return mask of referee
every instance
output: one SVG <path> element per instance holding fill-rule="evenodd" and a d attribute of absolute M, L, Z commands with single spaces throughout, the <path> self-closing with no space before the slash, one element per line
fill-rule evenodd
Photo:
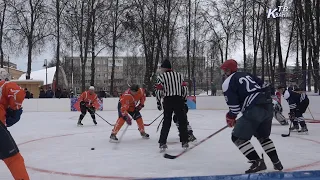
<path fill-rule="evenodd" d="M 186 94 L 185 89 L 188 89 L 183 87 L 183 78 L 181 74 L 177 72 L 172 71 L 170 61 L 166 58 L 161 65 L 161 69 L 162 73 L 157 77 L 156 92 L 157 106 L 160 111 L 162 110 L 161 97 L 163 97 L 164 120 L 162 126 L 160 138 L 158 142 L 159 144 L 159 149 L 163 150 L 167 149 L 167 139 L 171 125 L 172 117 L 173 111 L 179 120 L 179 128 L 180 141 L 185 149 L 189 147 L 188 142 L 187 119 L 186 113 L 184 110 L 184 97 Z"/>

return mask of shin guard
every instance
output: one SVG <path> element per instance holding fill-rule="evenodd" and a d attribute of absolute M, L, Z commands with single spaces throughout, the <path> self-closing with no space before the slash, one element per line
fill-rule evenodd
<path fill-rule="evenodd" d="M 116 135 L 119 131 L 125 122 L 125 120 L 121 117 L 119 118 L 118 119 L 112 131 L 112 134 Z"/>
<path fill-rule="evenodd" d="M 136 121 L 140 132 L 142 133 L 145 132 L 144 125 L 142 118 L 138 118 Z"/>

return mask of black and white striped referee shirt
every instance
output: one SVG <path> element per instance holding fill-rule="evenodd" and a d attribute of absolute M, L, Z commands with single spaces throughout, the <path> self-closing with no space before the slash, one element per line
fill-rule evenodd
<path fill-rule="evenodd" d="M 185 87 L 183 87 L 183 82 L 184 80 L 181 74 L 177 72 L 171 71 L 167 71 L 157 77 L 156 91 L 156 95 L 157 103 L 160 103 L 162 97 L 175 96 L 180 96 L 184 98 L 186 97 L 187 93 L 187 88 Z"/>

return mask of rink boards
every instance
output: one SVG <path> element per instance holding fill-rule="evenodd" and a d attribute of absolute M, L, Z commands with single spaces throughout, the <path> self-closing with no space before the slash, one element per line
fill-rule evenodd
<path fill-rule="evenodd" d="M 320 178 L 320 171 L 301 171 L 299 172 L 282 172 L 264 173 L 248 174 L 230 175 L 212 176 L 208 176 L 188 177 L 166 178 L 154 178 L 154 180 L 281 180 L 319 180 Z"/>

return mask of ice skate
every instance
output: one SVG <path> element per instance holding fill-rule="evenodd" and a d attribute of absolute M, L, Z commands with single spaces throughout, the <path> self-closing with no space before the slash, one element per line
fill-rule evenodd
<path fill-rule="evenodd" d="M 111 134 L 110 137 L 110 138 L 109 142 L 114 143 L 118 143 L 119 141 L 115 134 Z"/>
<path fill-rule="evenodd" d="M 93 119 L 93 122 L 96 126 L 97 124 L 97 123 L 95 119 Z"/>
<path fill-rule="evenodd" d="M 160 153 L 167 151 L 165 150 L 168 149 L 168 146 L 165 144 L 160 143 L 159 145 L 160 151 Z"/>
<path fill-rule="evenodd" d="M 302 129 L 298 131 L 298 134 L 301 135 L 308 135 L 308 130 L 306 126 L 300 128 Z"/>
<path fill-rule="evenodd" d="M 81 120 L 78 120 L 77 126 L 83 126 L 83 123 L 82 125 Z"/>
<path fill-rule="evenodd" d="M 246 171 L 245 172 L 246 174 L 259 172 L 260 171 L 266 170 L 267 168 L 263 158 L 263 157 L 262 155 L 262 159 L 254 160 L 249 161 L 249 163 L 253 164 L 249 167 L 251 168 Z"/>
<path fill-rule="evenodd" d="M 140 135 L 141 133 L 142 138 L 147 139 L 149 139 L 149 134 L 148 134 L 144 132 L 140 132 Z"/>
<path fill-rule="evenodd" d="M 283 169 L 282 163 L 279 161 L 277 163 L 273 163 L 274 167 L 275 170 L 282 171 Z"/>
<path fill-rule="evenodd" d="M 196 137 L 192 134 L 189 134 L 188 141 L 191 142 L 196 142 L 197 141 Z"/>
<path fill-rule="evenodd" d="M 189 147 L 189 146 L 188 142 L 182 142 L 182 148 L 184 149 L 188 149 Z"/>

